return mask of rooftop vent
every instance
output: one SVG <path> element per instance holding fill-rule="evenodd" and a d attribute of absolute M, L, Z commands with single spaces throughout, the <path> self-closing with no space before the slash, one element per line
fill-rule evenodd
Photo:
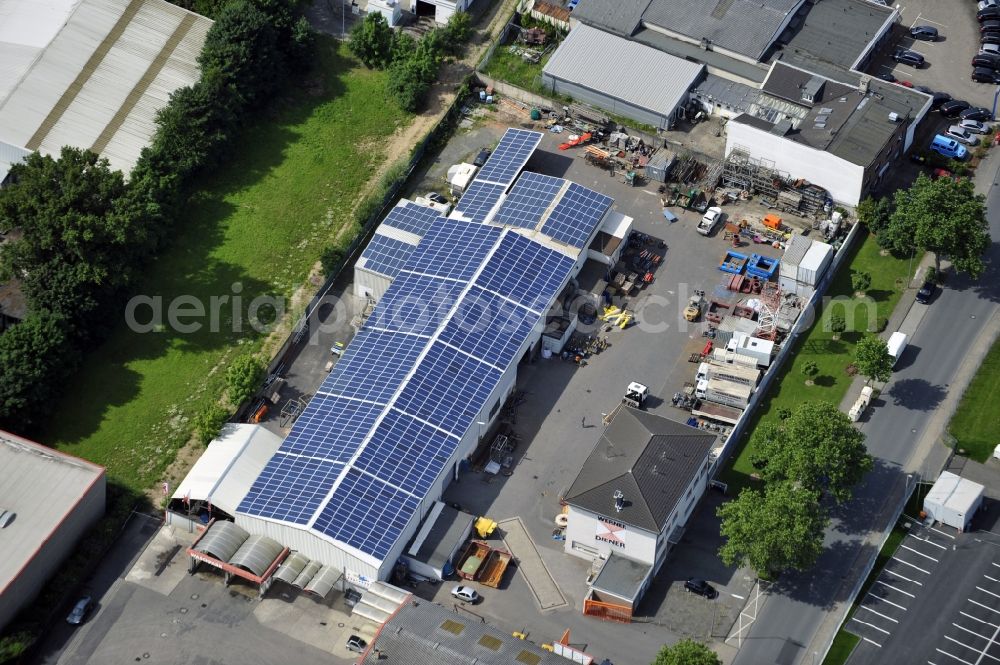
<path fill-rule="evenodd" d="M 888 119 L 892 122 L 894 123 L 899 122 L 900 118 L 899 114 L 895 112 L 890 112 L 888 115 Z"/>
<path fill-rule="evenodd" d="M 11 524 L 14 520 L 17 514 L 8 510 L 0 509 L 0 529 L 5 528 Z"/>
<path fill-rule="evenodd" d="M 801 87 L 801 100 L 811 103 L 815 101 L 820 95 L 825 83 L 824 79 L 817 76 L 813 76 Z"/>

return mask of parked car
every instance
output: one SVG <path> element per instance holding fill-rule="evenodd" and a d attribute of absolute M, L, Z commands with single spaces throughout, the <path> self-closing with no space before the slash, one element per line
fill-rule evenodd
<path fill-rule="evenodd" d="M 683 584 L 686 591 L 700 595 L 709 599 L 715 599 L 718 595 L 718 591 L 704 580 L 695 578 L 690 578 Z"/>
<path fill-rule="evenodd" d="M 964 146 L 954 139 L 944 135 L 939 134 L 934 137 L 930 145 L 929 149 L 948 158 L 962 160 L 967 158 L 968 152 Z"/>
<path fill-rule="evenodd" d="M 958 117 L 960 113 L 970 108 L 970 104 L 962 100 L 951 100 L 944 103 L 940 107 L 940 113 L 945 117 L 951 118 Z"/>
<path fill-rule="evenodd" d="M 964 120 L 968 119 L 980 121 L 991 121 L 993 118 L 991 110 L 981 107 L 971 107 L 960 112 L 960 118 Z"/>
<path fill-rule="evenodd" d="M 980 25 L 980 30 L 981 34 L 992 33 L 1000 33 L 1000 20 L 994 20 L 982 21 Z"/>
<path fill-rule="evenodd" d="M 82 596 L 76 603 L 67 617 L 66 622 L 71 625 L 80 625 L 85 621 L 93 606 L 93 599 L 89 596 Z"/>
<path fill-rule="evenodd" d="M 1000 33 L 994 32 L 989 32 L 981 34 L 980 38 L 981 44 L 1000 44 Z"/>
<path fill-rule="evenodd" d="M 925 281 L 917 293 L 915 299 L 919 303 L 924 304 L 928 304 L 933 297 L 936 288 L 934 283 L 930 281 Z"/>
<path fill-rule="evenodd" d="M 488 148 L 482 148 L 476 156 L 473 161 L 473 165 L 477 167 L 482 167 L 486 162 L 489 158 L 491 154 L 491 150 Z"/>
<path fill-rule="evenodd" d="M 951 95 L 945 92 L 933 92 L 927 94 L 931 94 L 932 98 L 932 108 L 938 108 L 947 102 L 951 101 L 952 99 Z"/>
<path fill-rule="evenodd" d="M 910 34 L 912 38 L 920 40 L 931 41 L 936 41 L 938 38 L 938 32 L 937 28 L 925 25 L 918 25 L 910 28 Z"/>
<path fill-rule="evenodd" d="M 994 7 L 998 5 L 998 0 L 980 0 L 977 4 L 977 10 L 981 10 L 990 7 Z"/>
<path fill-rule="evenodd" d="M 711 235 L 722 219 L 722 208 L 713 206 L 708 209 L 699 223 L 696 230 L 699 234 L 706 236 Z"/>
<path fill-rule="evenodd" d="M 367 641 L 358 636 L 351 634 L 346 642 L 346 646 L 349 651 L 357 653 L 363 653 L 367 648 Z"/>
<path fill-rule="evenodd" d="M 1000 55 L 992 54 L 978 54 L 971 60 L 971 65 L 974 67 L 991 68 L 989 69 L 1000 70 Z"/>
<path fill-rule="evenodd" d="M 1000 6 L 992 6 L 977 10 L 977 19 L 981 22 L 989 20 L 993 20 L 1000 19 Z"/>
<path fill-rule="evenodd" d="M 458 585 L 451 590 L 451 595 L 458 600 L 472 604 L 477 603 L 480 597 L 476 590 L 468 586 Z"/>
<path fill-rule="evenodd" d="M 909 88 L 914 88 L 914 84 L 912 82 L 905 80 L 901 80 L 896 82 L 898 83 L 896 84 Z"/>
<path fill-rule="evenodd" d="M 978 54 L 980 55 L 987 54 L 993 55 L 1000 54 L 1000 44 L 981 44 Z"/>
<path fill-rule="evenodd" d="M 993 69 L 982 67 L 974 67 L 971 76 L 971 80 L 975 82 L 992 83 L 1000 83 L 1000 72 Z"/>
<path fill-rule="evenodd" d="M 958 125 L 951 125 L 945 133 L 945 135 L 969 146 L 973 146 L 978 145 L 979 139 L 976 135 Z"/>
<path fill-rule="evenodd" d="M 990 125 L 983 122 L 971 119 L 963 119 L 959 122 L 959 126 L 966 130 L 976 134 L 985 134 L 989 133 L 991 129 Z"/>
<path fill-rule="evenodd" d="M 890 83 L 894 83 L 896 80 L 895 76 L 891 73 L 884 73 L 879 75 L 878 73 L 877 78 Z"/>
<path fill-rule="evenodd" d="M 920 54 L 912 50 L 900 48 L 896 50 L 892 56 L 895 61 L 904 64 L 917 68 L 923 67 L 924 61 L 924 57 Z"/>

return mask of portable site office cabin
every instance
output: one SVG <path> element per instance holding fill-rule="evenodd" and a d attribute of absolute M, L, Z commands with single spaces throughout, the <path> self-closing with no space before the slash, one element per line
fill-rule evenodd
<path fill-rule="evenodd" d="M 945 470 L 940 476 L 924 499 L 923 510 L 932 519 L 962 531 L 966 530 L 974 515 L 981 505 L 983 500 L 984 486 Z"/>

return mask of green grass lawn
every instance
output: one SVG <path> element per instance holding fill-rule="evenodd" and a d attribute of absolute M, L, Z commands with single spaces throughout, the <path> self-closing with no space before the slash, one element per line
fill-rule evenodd
<path fill-rule="evenodd" d="M 964 449 L 969 457 L 983 463 L 992 455 L 997 442 L 996 434 L 997 406 L 1000 401 L 1000 340 L 996 340 L 963 396 L 959 406 L 949 424 L 948 431 L 956 440 L 956 447 Z"/>
<path fill-rule="evenodd" d="M 265 294 L 287 297 L 302 284 L 321 252 L 351 220 L 351 212 L 373 171 L 384 161 L 386 138 L 410 119 L 384 95 L 384 74 L 365 70 L 331 39 L 319 41 L 315 72 L 303 82 L 294 82 L 288 95 L 258 114 L 258 120 L 237 139 L 223 166 L 207 176 L 172 232 L 172 243 L 150 267 L 137 293 L 163 297 L 164 306 L 179 295 L 191 295 L 208 306 L 210 297 L 234 295 L 233 284 L 240 283 L 244 308 L 254 296 Z M 139 492 L 154 485 L 190 434 L 189 418 L 222 393 L 225 363 L 236 354 L 259 347 L 264 337 L 245 326 L 234 332 L 231 304 L 221 309 L 219 332 L 212 332 L 207 325 L 199 332 L 182 334 L 167 326 L 160 332 L 134 334 L 121 322 L 106 343 L 87 357 L 40 439 L 46 443 L 107 466 L 110 479 Z M 349 228 L 337 241 L 345 246 L 357 230 Z M 148 310 L 139 310 L 143 320 L 148 320 Z"/>
<path fill-rule="evenodd" d="M 505 81 L 523 89 L 544 96 L 551 96 L 551 92 L 541 83 L 541 75 L 544 66 L 555 50 L 548 51 L 537 64 L 525 61 L 522 57 L 511 52 L 509 46 L 498 45 L 484 70 L 487 75 Z"/>
<path fill-rule="evenodd" d="M 859 642 L 860 638 L 850 633 L 841 630 L 837 634 L 827 655 L 823 662 L 823 665 L 843 665 L 847 660 Z"/>
<path fill-rule="evenodd" d="M 861 243 L 855 243 L 854 255 L 836 276 L 827 293 L 827 299 L 836 298 L 837 302 L 829 304 L 818 313 L 816 321 L 800 343 L 791 362 L 786 364 L 772 385 L 769 397 L 763 401 L 750 428 L 750 432 L 764 419 L 776 418 L 780 408 L 793 409 L 803 402 L 824 400 L 839 405 L 852 381 L 845 369 L 853 362 L 855 344 L 875 322 L 869 320 L 869 308 L 873 312 L 871 317 L 889 317 L 903 290 L 910 265 L 909 259 L 882 255 L 873 236 L 867 236 Z M 744 446 L 730 467 L 724 474 L 723 480 L 736 490 L 752 482 L 750 475 L 754 471 L 749 461 L 750 444 Z M 871 273 L 872 283 L 866 294 L 873 306 L 867 307 L 855 297 L 851 282 L 852 270 Z M 837 310 L 844 314 L 849 329 L 836 340 L 826 324 L 830 314 Z M 813 385 L 807 386 L 800 368 L 811 360 L 820 368 Z"/>

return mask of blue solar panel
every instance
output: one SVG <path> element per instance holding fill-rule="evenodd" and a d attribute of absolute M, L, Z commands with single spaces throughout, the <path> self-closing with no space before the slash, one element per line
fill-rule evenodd
<path fill-rule="evenodd" d="M 403 205 L 397 206 L 391 210 L 383 221 L 383 223 L 398 229 L 412 233 L 419 236 L 424 236 L 435 221 L 441 219 L 441 214 L 438 210 L 407 201 Z"/>
<path fill-rule="evenodd" d="M 506 132 L 488 160 L 476 176 L 476 180 L 496 183 L 503 185 L 505 189 L 514 180 L 518 173 L 525 165 L 540 142 L 543 135 L 539 132 L 510 128 Z"/>
<path fill-rule="evenodd" d="M 365 323 L 365 328 L 373 328 L 424 335 L 431 335 L 438 327 L 450 310 L 456 303 L 459 294 L 464 287 L 462 283 L 450 280 L 403 271 L 395 279 L 378 304 L 375 310 Z"/>
<path fill-rule="evenodd" d="M 263 469 L 238 508 L 238 512 L 300 524 L 306 524 L 311 518 L 343 469 L 345 465 L 309 459 L 277 452 Z"/>
<path fill-rule="evenodd" d="M 376 233 L 360 257 L 364 262 L 363 267 L 368 270 L 394 278 L 415 249 L 414 245 Z"/>
<path fill-rule="evenodd" d="M 613 202 L 611 198 L 582 186 L 572 183 L 543 226 L 541 231 L 556 240 L 582 249 Z"/>
<path fill-rule="evenodd" d="M 363 329 L 354 339 L 317 392 L 386 404 L 415 365 L 416 359 L 427 343 L 427 338 L 404 334 Z"/>
<path fill-rule="evenodd" d="M 492 249 L 502 232 L 501 228 L 456 220 L 444 219 L 430 231 L 421 242 L 405 266 L 404 270 L 464 281 L 468 281 L 480 267 L 483 261 Z"/>
<path fill-rule="evenodd" d="M 313 525 L 318 531 L 379 559 L 384 559 L 416 511 L 419 501 L 415 498 L 372 477 L 350 468 L 344 479 Z"/>
<path fill-rule="evenodd" d="M 513 361 L 521 345 L 539 319 L 538 315 L 497 296 L 473 286 L 443 330 L 439 339 L 485 361 L 500 367 L 505 367 Z"/>
<path fill-rule="evenodd" d="M 530 172 L 526 172 L 519 178 L 491 222 L 511 226 L 530 228 L 537 227 L 545 210 L 552 202 L 566 181 L 562 179 Z"/>
<path fill-rule="evenodd" d="M 347 462 L 357 451 L 361 443 L 365 439 L 379 415 L 385 407 L 381 405 L 316 394 L 296 421 L 291 431 L 280 447 L 281 452 L 325 459 L 330 461 Z"/>
<path fill-rule="evenodd" d="M 490 259 L 475 283 L 486 290 L 501 294 L 537 312 L 544 310 L 562 286 L 574 262 L 572 258 L 545 247 L 517 233 L 509 232 L 502 240 L 499 248 Z"/>
<path fill-rule="evenodd" d="M 427 493 L 457 447 L 458 439 L 398 411 L 391 410 L 373 434 L 370 442 L 366 445 L 353 466 L 412 494 L 422 496 Z"/>
<path fill-rule="evenodd" d="M 480 223 L 485 221 L 490 212 L 502 195 L 505 189 L 504 185 L 474 181 L 464 193 L 454 209 L 470 221 Z"/>
<path fill-rule="evenodd" d="M 501 372 L 465 354 L 436 342 L 431 347 L 394 404 L 396 408 L 459 436 L 464 435 L 476 415 L 483 406 L 501 376 Z"/>

